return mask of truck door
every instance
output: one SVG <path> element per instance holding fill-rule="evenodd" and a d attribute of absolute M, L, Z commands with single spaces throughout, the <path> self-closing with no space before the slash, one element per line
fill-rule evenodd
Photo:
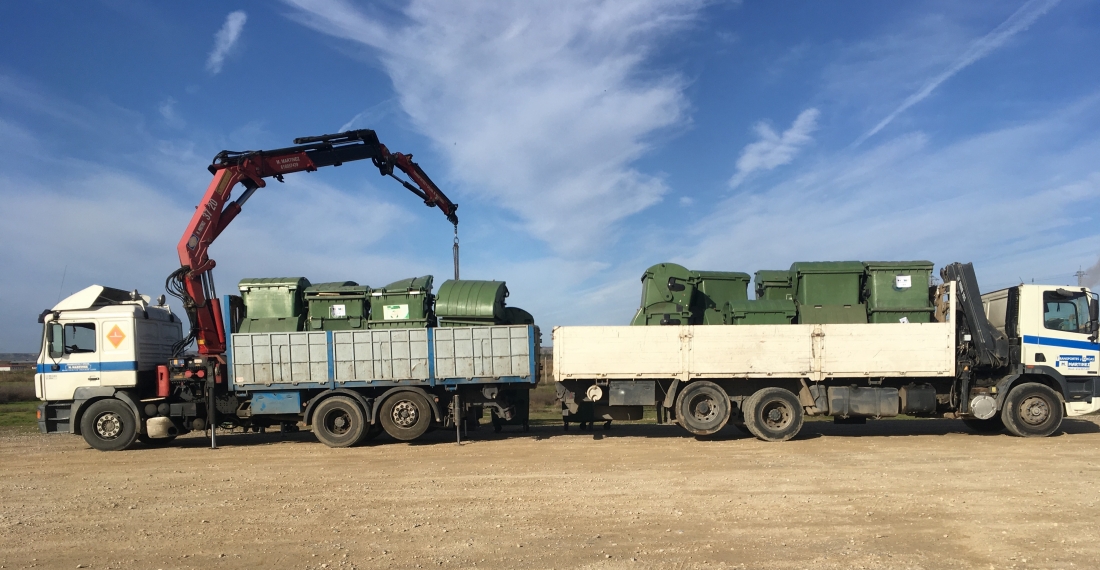
<path fill-rule="evenodd" d="M 42 365 L 44 399 L 49 401 L 72 400 L 75 389 L 86 386 L 100 386 L 100 354 L 98 344 L 97 326 L 95 322 L 54 322 L 47 325 L 50 329 Z"/>
<path fill-rule="evenodd" d="M 1024 336 L 1024 342 L 1032 345 L 1036 365 L 1051 366 L 1065 377 L 1068 385 L 1067 402 L 1089 399 L 1092 395 L 1092 385 L 1098 373 L 1100 350 L 1100 344 L 1089 340 L 1089 297 L 1085 292 L 1060 289 L 1042 291 L 1042 328 L 1037 337 Z"/>

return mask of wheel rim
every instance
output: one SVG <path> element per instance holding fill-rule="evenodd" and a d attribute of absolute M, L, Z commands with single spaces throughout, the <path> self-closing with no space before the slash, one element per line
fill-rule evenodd
<path fill-rule="evenodd" d="M 780 430 L 784 429 L 790 425 L 793 419 L 793 411 L 790 407 L 787 402 L 780 400 L 772 400 L 761 405 L 761 417 L 763 425 L 770 430 Z"/>
<path fill-rule="evenodd" d="M 391 416 L 395 425 L 404 428 L 408 428 L 414 426 L 417 422 L 419 418 L 419 408 L 412 402 L 408 400 L 402 400 L 394 405 Z"/>
<path fill-rule="evenodd" d="M 325 417 L 325 426 L 328 431 L 336 435 L 344 435 L 348 433 L 351 428 L 352 424 L 350 416 L 346 410 L 334 410 Z"/>
<path fill-rule="evenodd" d="M 697 396 L 690 401 L 689 408 L 695 420 L 704 423 L 712 421 L 717 418 L 719 411 L 717 404 L 709 395 L 704 394 Z"/>
<path fill-rule="evenodd" d="M 98 436 L 103 439 L 116 439 L 122 431 L 123 427 L 121 419 L 115 412 L 104 412 L 97 416 L 95 420 L 95 429 Z"/>
<path fill-rule="evenodd" d="M 1048 400 L 1038 395 L 1034 395 L 1026 398 L 1021 402 L 1019 409 L 1019 418 L 1025 423 L 1032 426 L 1038 426 L 1048 421 L 1051 415 L 1051 406 Z"/>

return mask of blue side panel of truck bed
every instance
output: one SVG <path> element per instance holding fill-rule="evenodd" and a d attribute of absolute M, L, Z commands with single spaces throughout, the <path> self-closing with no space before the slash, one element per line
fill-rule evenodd
<path fill-rule="evenodd" d="M 237 391 L 272 393 L 277 391 L 346 388 L 382 388 L 407 385 L 432 386 L 454 386 L 472 384 L 537 384 L 538 330 L 533 324 L 410 329 L 381 329 L 230 334 L 227 344 L 227 361 L 230 389 Z M 230 323 L 226 297 L 224 322 Z"/>

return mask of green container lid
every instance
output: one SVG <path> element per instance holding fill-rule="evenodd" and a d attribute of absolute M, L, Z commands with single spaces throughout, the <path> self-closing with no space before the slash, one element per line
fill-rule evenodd
<path fill-rule="evenodd" d="M 790 272 L 798 274 L 852 274 L 850 273 L 861 274 L 864 272 L 864 263 L 857 261 L 841 261 L 839 262 L 796 262 L 791 265 Z"/>
<path fill-rule="evenodd" d="M 242 279 L 239 283 L 239 291 L 246 292 L 255 289 L 278 288 L 285 288 L 297 290 L 303 290 L 311 285 L 309 280 L 304 277 L 277 277 L 273 278 L 248 278 Z"/>
<path fill-rule="evenodd" d="M 362 291 L 369 292 L 369 287 L 360 285 L 353 281 L 340 281 L 336 282 L 329 282 L 309 285 L 305 290 L 307 295 L 312 294 L 335 292 L 340 293 L 348 293 Z"/>
<path fill-rule="evenodd" d="M 754 273 L 754 280 L 758 287 L 762 284 L 776 285 L 781 286 L 790 286 L 792 282 L 791 272 L 787 270 L 760 270 Z"/>
<path fill-rule="evenodd" d="M 868 261 L 863 263 L 868 271 L 877 270 L 926 270 L 931 272 L 934 266 L 933 262 L 925 260 L 919 260 L 915 261 Z"/>
<path fill-rule="evenodd" d="M 533 316 L 528 311 L 515 307 L 505 307 L 505 322 L 502 324 L 515 325 L 531 325 L 535 324 Z"/>
<path fill-rule="evenodd" d="M 403 279 L 389 284 L 376 291 L 380 291 L 388 293 L 410 292 L 414 291 L 427 292 L 431 291 L 434 279 L 432 275 L 425 275 L 425 276 Z"/>
<path fill-rule="evenodd" d="M 486 319 L 494 321 L 502 321 L 506 319 L 505 298 L 509 295 L 505 282 L 501 281 L 455 280 L 447 280 L 441 286 L 436 296 L 435 314 L 442 319 L 456 318 L 461 319 Z"/>

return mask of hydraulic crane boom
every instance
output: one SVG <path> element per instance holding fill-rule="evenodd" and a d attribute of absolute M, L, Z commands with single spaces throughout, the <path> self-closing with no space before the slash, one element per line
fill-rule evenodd
<path fill-rule="evenodd" d="M 175 347 L 177 355 L 193 340 L 197 342 L 199 354 L 208 355 L 219 354 L 225 351 L 226 335 L 211 273 L 216 264 L 208 255 L 208 248 L 240 212 L 243 205 L 257 189 L 267 186 L 263 178 L 272 177 L 281 182 L 284 174 L 303 171 L 313 171 L 326 166 L 339 166 L 343 163 L 370 158 L 383 176 L 391 176 L 423 200 L 426 205 L 440 208 L 457 230 L 456 206 L 412 159 L 412 155 L 391 152 L 380 143 L 374 130 L 364 129 L 335 134 L 294 139 L 296 146 L 268 151 L 223 151 L 217 154 L 209 168 L 214 177 L 207 189 L 177 247 L 181 268 L 171 274 L 165 284 L 169 292 L 182 300 L 191 322 L 191 333 Z M 234 201 L 229 201 L 234 186 L 240 183 L 246 190 Z M 395 167 L 410 178 L 416 186 L 392 174 Z"/>

